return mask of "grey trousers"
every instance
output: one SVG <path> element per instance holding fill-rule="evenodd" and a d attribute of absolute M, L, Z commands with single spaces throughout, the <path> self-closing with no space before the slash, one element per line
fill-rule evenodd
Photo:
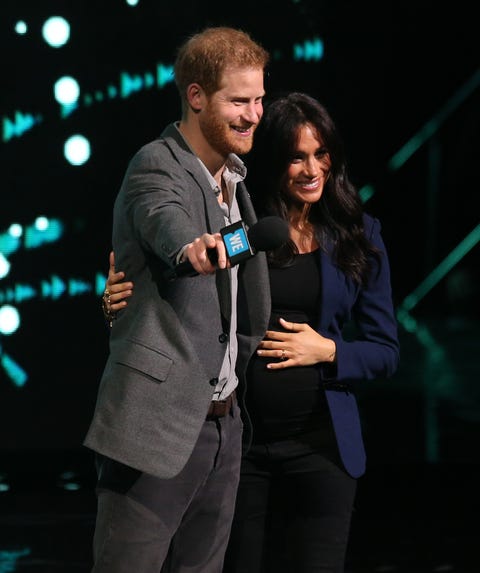
<path fill-rule="evenodd" d="M 97 491 L 98 508 L 93 542 L 94 564 L 91 573 L 221 573 L 230 532 L 240 471 L 242 422 L 237 404 L 225 417 L 205 422 L 191 457 L 182 471 L 173 479 L 161 479 L 138 471 L 106 458 L 100 458 Z"/>

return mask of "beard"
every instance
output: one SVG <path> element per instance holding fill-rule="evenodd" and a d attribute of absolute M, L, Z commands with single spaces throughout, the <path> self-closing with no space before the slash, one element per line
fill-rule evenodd
<path fill-rule="evenodd" d="M 253 143 L 253 136 L 254 126 L 250 127 L 251 133 L 248 137 L 238 134 L 235 130 L 231 129 L 229 125 L 226 121 L 221 119 L 214 113 L 208 110 L 205 116 L 200 118 L 199 122 L 200 128 L 204 137 L 211 147 L 218 153 L 226 158 L 230 153 L 234 153 L 238 155 L 242 155 L 247 153 L 251 150 Z"/>

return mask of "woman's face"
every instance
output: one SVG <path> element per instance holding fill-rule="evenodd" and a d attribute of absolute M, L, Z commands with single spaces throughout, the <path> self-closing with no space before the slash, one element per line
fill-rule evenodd
<path fill-rule="evenodd" d="M 314 203 L 320 200 L 322 195 L 324 186 L 329 175 L 331 164 L 329 154 L 322 141 L 318 139 L 315 133 L 308 124 L 300 127 L 298 133 L 298 139 L 293 158 L 288 167 L 283 188 L 289 198 L 295 202 L 302 203 Z"/>

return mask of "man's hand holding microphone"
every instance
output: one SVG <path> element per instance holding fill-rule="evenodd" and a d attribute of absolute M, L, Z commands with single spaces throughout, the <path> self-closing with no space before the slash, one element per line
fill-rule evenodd
<path fill-rule="evenodd" d="M 269 216 L 261 219 L 248 229 L 242 220 L 222 228 L 218 233 L 210 234 L 206 233 L 185 246 L 182 256 L 182 261 L 173 268 L 168 270 L 164 275 L 168 280 L 191 276 L 211 274 L 217 270 L 233 266 L 253 256 L 259 251 L 266 251 L 276 249 L 285 243 L 289 238 L 288 224 L 281 218 L 274 216 Z"/>
<path fill-rule="evenodd" d="M 218 269 L 223 269 L 227 267 L 229 263 L 224 242 L 222 236 L 219 232 L 214 234 L 205 233 L 201 237 L 197 238 L 186 246 L 183 252 L 181 264 L 189 262 L 192 268 L 192 273 L 203 275 L 211 274 Z M 211 251 L 216 251 L 216 261 L 212 259 Z"/>

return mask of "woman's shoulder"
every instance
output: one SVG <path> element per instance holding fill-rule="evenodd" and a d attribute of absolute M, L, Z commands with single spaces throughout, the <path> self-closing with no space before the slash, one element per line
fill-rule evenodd
<path fill-rule="evenodd" d="M 375 216 L 369 213 L 365 212 L 363 214 L 363 223 L 366 235 L 370 235 L 373 230 L 376 229 L 380 232 L 381 225 L 380 220 Z"/>

